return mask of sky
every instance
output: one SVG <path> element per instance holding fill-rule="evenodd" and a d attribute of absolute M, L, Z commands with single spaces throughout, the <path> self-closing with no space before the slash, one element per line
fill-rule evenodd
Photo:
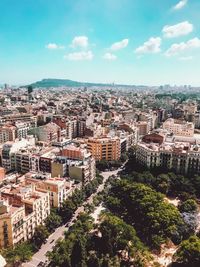
<path fill-rule="evenodd" d="M 0 0 L 0 83 L 17 84 L 26 84 L 46 78 L 61 78 L 79 81 L 144 85 L 159 85 L 163 84 L 182 85 L 188 84 L 200 87 L 200 0 L 17 0 Z"/>

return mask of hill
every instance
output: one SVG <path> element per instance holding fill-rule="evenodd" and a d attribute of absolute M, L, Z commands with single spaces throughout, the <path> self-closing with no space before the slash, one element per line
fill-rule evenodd
<path fill-rule="evenodd" d="M 37 81 L 37 82 L 31 84 L 34 88 L 39 87 L 47 87 L 45 88 L 54 87 L 59 87 L 63 86 L 68 87 L 82 87 L 84 86 L 89 87 L 98 86 L 102 87 L 105 86 L 109 86 L 113 87 L 116 85 L 110 84 L 95 83 L 81 82 L 75 81 L 67 79 L 42 79 L 41 81 Z M 128 87 L 132 87 L 134 86 L 126 85 L 119 85 L 118 86 Z"/>

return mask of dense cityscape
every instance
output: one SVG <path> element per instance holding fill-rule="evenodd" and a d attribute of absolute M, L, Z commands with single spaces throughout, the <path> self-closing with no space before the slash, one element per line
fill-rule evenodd
<path fill-rule="evenodd" d="M 190 266 L 199 266 L 198 252 L 193 249 L 199 242 L 200 218 L 199 208 L 200 184 L 200 96 L 199 89 L 191 88 L 183 94 L 181 89 L 164 86 L 152 88 L 120 87 L 116 86 L 96 87 L 63 87 L 37 88 L 33 86 L 14 88 L 6 84 L 2 89 L 0 95 L 0 156 L 1 199 L 0 208 L 0 248 L 9 266 L 101 266 L 164 266 L 189 261 Z M 191 250 L 190 255 L 186 250 Z"/>
<path fill-rule="evenodd" d="M 27 0 L 0 0 L 0 204 L 0 267 L 200 267 L 200 55 L 200 0 L 194 0 Z"/>

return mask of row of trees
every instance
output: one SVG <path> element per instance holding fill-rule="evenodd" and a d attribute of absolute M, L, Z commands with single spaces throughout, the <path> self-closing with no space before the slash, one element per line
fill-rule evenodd
<path fill-rule="evenodd" d="M 78 207 L 82 205 L 85 200 L 94 193 L 95 193 L 99 185 L 103 182 L 103 178 L 101 175 L 97 175 L 97 178 L 96 178 L 86 185 L 85 184 L 84 188 L 80 190 L 76 189 L 72 196 L 65 200 L 60 210 L 59 211 L 59 215 L 61 216 L 64 223 L 70 220 L 72 217 L 75 211 Z"/>
<path fill-rule="evenodd" d="M 51 266 L 79 267 L 103 267 L 138 266 L 148 266 L 148 263 L 151 258 L 147 249 L 137 236 L 134 228 L 126 223 L 118 217 L 114 216 L 111 214 L 105 213 L 101 219 L 101 224 L 97 227 L 96 231 L 91 231 L 94 227 L 92 218 L 86 214 L 82 214 L 77 221 L 66 234 L 64 240 L 59 241 L 53 251 L 48 253 L 49 260 L 51 261 Z"/>
<path fill-rule="evenodd" d="M 178 197 L 182 200 L 186 200 L 190 198 L 200 198 L 200 176 L 195 175 L 195 176 L 189 178 L 181 175 L 177 175 L 173 173 L 154 175 L 150 172 L 149 171 L 141 172 L 131 171 L 133 172 L 126 172 L 126 171 L 120 176 L 123 178 L 131 181 L 145 184 L 153 188 L 157 191 L 167 195 L 167 196 L 172 197 Z"/>

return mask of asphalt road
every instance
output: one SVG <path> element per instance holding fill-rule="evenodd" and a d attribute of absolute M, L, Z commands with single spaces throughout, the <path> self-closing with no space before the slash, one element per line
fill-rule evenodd
<path fill-rule="evenodd" d="M 74 224 L 73 220 L 77 219 L 78 215 L 82 212 L 84 212 L 84 205 L 93 203 L 93 198 L 100 192 L 104 190 L 105 184 L 109 177 L 113 175 L 117 175 L 118 171 L 120 171 L 122 167 L 114 171 L 103 172 L 100 174 L 104 177 L 103 182 L 98 188 L 97 191 L 93 194 L 84 202 L 82 206 L 77 209 L 67 227 L 64 225 L 56 229 L 55 232 L 50 235 L 46 243 L 42 245 L 38 252 L 34 254 L 31 260 L 32 261 L 27 262 L 23 264 L 23 267 L 37 267 L 40 262 L 44 262 L 47 261 L 46 253 L 49 251 L 52 251 L 54 246 L 55 246 L 57 240 L 64 237 L 64 232 L 68 230 L 70 226 Z"/>

